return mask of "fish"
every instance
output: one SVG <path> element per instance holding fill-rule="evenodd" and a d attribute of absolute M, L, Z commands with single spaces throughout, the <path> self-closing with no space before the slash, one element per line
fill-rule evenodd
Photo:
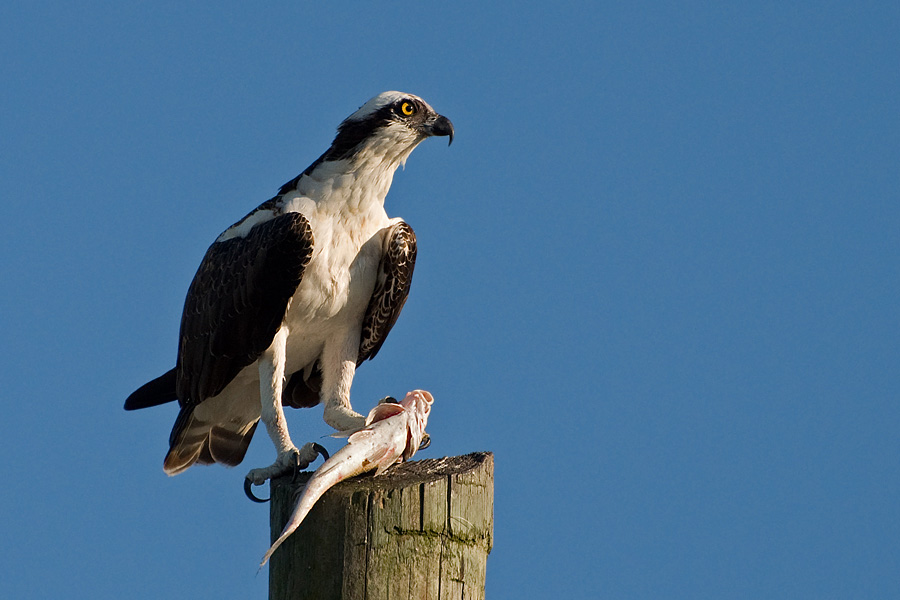
<path fill-rule="evenodd" d="M 276 550 L 299 526 L 315 504 L 327 490 L 343 480 L 374 470 L 376 477 L 393 465 L 410 459 L 427 439 L 425 429 L 434 399 L 429 392 L 422 390 L 412 390 L 399 403 L 385 402 L 374 407 L 367 416 L 364 427 L 358 430 L 338 433 L 336 437 L 348 436 L 348 443 L 319 467 L 310 479 L 295 506 L 291 517 L 278 538 L 264 555 L 260 568 L 266 564 Z"/>

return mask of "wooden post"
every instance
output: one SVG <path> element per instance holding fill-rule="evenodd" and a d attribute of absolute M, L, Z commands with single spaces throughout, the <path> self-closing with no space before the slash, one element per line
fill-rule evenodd
<path fill-rule="evenodd" d="M 483 599 L 487 556 L 492 547 L 493 523 L 493 454 L 475 453 L 463 456 L 415 461 L 394 466 L 380 476 L 365 475 L 340 483 L 326 493 L 293 535 L 275 552 L 269 564 L 269 600 L 375 600 L 379 599 L 442 600 Z M 293 510 L 294 500 L 312 473 L 304 474 L 292 485 L 287 477 L 273 480 L 270 519 L 272 541 L 278 537 Z"/>

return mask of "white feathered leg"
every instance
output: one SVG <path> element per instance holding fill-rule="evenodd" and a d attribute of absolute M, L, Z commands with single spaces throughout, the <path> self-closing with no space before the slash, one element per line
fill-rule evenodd
<path fill-rule="evenodd" d="M 334 347 L 326 347 L 323 352 L 323 378 L 321 396 L 324 403 L 324 419 L 327 424 L 339 431 L 346 431 L 362 428 L 365 424 L 365 417 L 353 410 L 350 401 L 350 390 L 354 376 L 359 345 L 359 336 L 346 335 L 348 336 L 334 336 L 343 340 L 342 346 Z"/>
<path fill-rule="evenodd" d="M 258 360 L 260 380 L 261 418 L 277 451 L 277 457 L 274 463 L 268 467 L 253 469 L 247 474 L 247 478 L 255 485 L 260 485 L 269 479 L 291 472 L 296 468 L 304 468 L 317 457 L 317 453 L 312 443 L 308 443 L 298 450 L 290 437 L 281 401 L 284 378 L 285 350 L 288 331 L 286 327 L 282 327 L 276 335 L 271 345 Z"/>

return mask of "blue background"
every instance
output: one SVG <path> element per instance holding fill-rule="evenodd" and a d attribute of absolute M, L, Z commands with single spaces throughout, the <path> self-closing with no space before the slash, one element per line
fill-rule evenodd
<path fill-rule="evenodd" d="M 456 141 L 426 140 L 396 177 L 386 208 L 416 228 L 420 254 L 410 301 L 379 357 L 359 370 L 353 404 L 364 412 L 380 397 L 422 387 L 436 395 L 428 457 L 491 449 L 496 455 L 495 545 L 487 566 L 490 598 L 884 598 L 900 596 L 900 445 L 898 441 L 900 365 L 900 4 L 893 2 L 348 3 L 34 2 L 0 6 L 0 122 L 3 198 L 0 203 L 3 454 L 0 598 L 264 598 L 268 574 L 254 574 L 268 543 L 267 508 L 249 503 L 240 490 L 246 469 L 271 463 L 274 448 L 261 431 L 240 468 L 197 468 L 171 479 L 161 469 L 175 406 L 126 414 L 121 405 L 132 389 L 173 366 L 183 295 L 206 248 L 218 234 L 312 162 L 330 144 L 336 125 L 372 95 L 391 88 L 421 95 L 456 124 Z M 329 433 L 318 409 L 288 414 L 295 440 L 306 441 Z"/>

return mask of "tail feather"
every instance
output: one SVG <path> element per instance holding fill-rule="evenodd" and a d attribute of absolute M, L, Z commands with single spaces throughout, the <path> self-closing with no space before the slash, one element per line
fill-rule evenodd
<path fill-rule="evenodd" d="M 125 400 L 124 410 L 135 410 L 159 405 L 177 400 L 176 391 L 176 372 L 174 368 L 159 377 L 145 384 L 135 391 Z"/>
<path fill-rule="evenodd" d="M 212 458 L 215 462 L 231 466 L 235 466 L 241 463 L 246 453 L 253 435 L 258 424 L 257 420 L 247 431 L 231 431 L 219 426 L 211 427 L 208 447 Z"/>
<path fill-rule="evenodd" d="M 175 448 L 170 449 L 165 458 L 164 463 L 164 471 L 167 475 L 172 476 L 179 474 L 194 464 L 199 461 L 203 464 L 208 464 L 200 460 L 203 448 L 201 444 L 196 446 Z"/>
<path fill-rule="evenodd" d="M 196 418 L 193 413 L 194 407 L 184 406 L 176 420 L 170 439 L 170 449 L 164 461 L 164 470 L 169 476 L 177 475 L 196 463 L 203 464 L 220 463 L 229 466 L 235 466 L 243 460 L 258 423 L 258 419 L 248 423 L 209 423 Z"/>

